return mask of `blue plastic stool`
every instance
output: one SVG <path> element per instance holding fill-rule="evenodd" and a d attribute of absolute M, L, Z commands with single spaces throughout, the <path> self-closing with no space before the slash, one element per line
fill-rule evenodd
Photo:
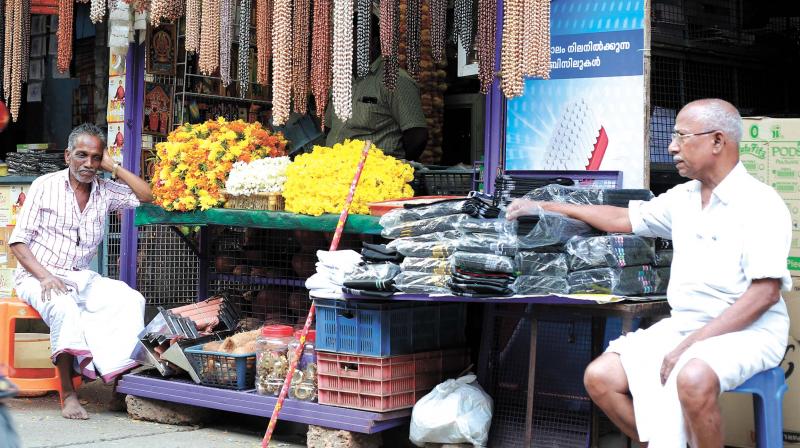
<path fill-rule="evenodd" d="M 728 392 L 753 394 L 753 402 L 757 448 L 783 448 L 783 426 L 782 405 L 783 397 L 788 387 L 786 383 L 783 368 L 776 367 L 757 374 L 735 389 Z"/>

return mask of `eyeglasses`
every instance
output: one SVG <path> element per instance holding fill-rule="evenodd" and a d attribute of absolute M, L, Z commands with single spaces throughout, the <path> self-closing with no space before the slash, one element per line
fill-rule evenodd
<path fill-rule="evenodd" d="M 699 136 L 711 134 L 719 130 L 712 130 L 696 133 L 682 133 L 674 129 L 671 134 L 672 140 L 676 142 L 680 147 L 686 139 L 693 136 Z"/>

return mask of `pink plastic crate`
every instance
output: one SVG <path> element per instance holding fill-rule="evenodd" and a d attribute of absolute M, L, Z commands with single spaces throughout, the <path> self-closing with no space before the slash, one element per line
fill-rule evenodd
<path fill-rule="evenodd" d="M 319 392 L 319 403 L 324 404 L 381 412 L 412 407 L 416 401 L 442 381 L 461 372 L 469 362 L 468 350 L 464 349 L 454 349 L 383 358 L 366 357 L 322 352 L 317 352 Z"/>

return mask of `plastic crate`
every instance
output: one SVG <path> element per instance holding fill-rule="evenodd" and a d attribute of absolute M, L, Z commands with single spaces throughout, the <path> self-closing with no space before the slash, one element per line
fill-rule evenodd
<path fill-rule="evenodd" d="M 354 302 L 326 299 L 316 299 L 317 317 L 316 325 L 318 350 L 359 355 L 385 357 L 462 346 L 465 341 L 466 308 L 464 304 L 452 303 L 422 304 L 406 302 Z"/>
<path fill-rule="evenodd" d="M 416 401 L 446 378 L 456 375 L 470 363 L 467 349 L 455 349 L 381 358 L 355 356 L 333 353 L 317 352 L 319 397 L 319 403 L 358 409 L 382 412 L 412 407 Z"/>
<path fill-rule="evenodd" d="M 419 174 L 424 191 L 426 195 L 466 195 L 473 190 L 473 186 L 474 174 L 473 170 L 432 170 L 428 171 L 424 171 Z"/>
<path fill-rule="evenodd" d="M 203 350 L 201 344 L 184 350 L 193 367 L 200 378 L 203 385 L 229 389 L 241 390 L 254 388 L 256 357 L 255 353 L 237 355 L 221 352 Z"/>

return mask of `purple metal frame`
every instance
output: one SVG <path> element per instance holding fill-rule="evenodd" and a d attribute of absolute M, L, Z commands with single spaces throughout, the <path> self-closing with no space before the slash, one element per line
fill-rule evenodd
<path fill-rule="evenodd" d="M 277 399 L 276 397 L 259 395 L 251 391 L 238 391 L 221 389 L 199 385 L 185 381 L 168 380 L 136 374 L 129 374 L 122 377 L 118 385 L 118 391 L 125 394 L 245 414 L 263 417 L 270 417 Z M 356 410 L 294 400 L 285 400 L 281 415 L 283 420 L 369 434 L 376 433 L 408 422 L 411 409 L 384 413 Z"/>
<path fill-rule="evenodd" d="M 486 110 L 485 114 L 486 120 L 484 134 L 484 191 L 489 194 L 494 193 L 494 183 L 499 171 L 503 167 L 502 152 L 504 133 L 505 101 L 500 90 L 500 79 L 496 77 L 489 92 L 486 97 Z M 497 26 L 495 44 L 495 72 L 499 74 L 500 66 L 502 35 L 503 11 L 503 0 L 497 0 L 496 22 Z"/>
<path fill-rule="evenodd" d="M 140 165 L 142 140 L 141 136 L 143 109 L 144 75 L 144 64 L 145 50 L 144 45 L 130 44 L 126 59 L 125 132 L 123 155 L 123 167 L 134 173 L 139 173 Z M 138 232 L 134 224 L 134 210 L 124 210 L 122 217 L 122 223 L 120 241 L 120 280 L 125 282 L 132 288 L 136 288 Z"/>
<path fill-rule="evenodd" d="M 344 297 L 351 300 L 382 300 L 432 302 L 453 302 L 495 304 L 517 304 L 554 305 L 592 305 L 598 303 L 591 300 L 576 299 L 562 296 L 553 295 L 537 296 L 515 297 L 487 297 L 481 298 L 457 296 L 432 296 L 420 294 L 396 294 L 388 298 L 378 298 L 348 295 Z M 653 296 L 652 301 L 664 300 L 665 296 Z"/>

